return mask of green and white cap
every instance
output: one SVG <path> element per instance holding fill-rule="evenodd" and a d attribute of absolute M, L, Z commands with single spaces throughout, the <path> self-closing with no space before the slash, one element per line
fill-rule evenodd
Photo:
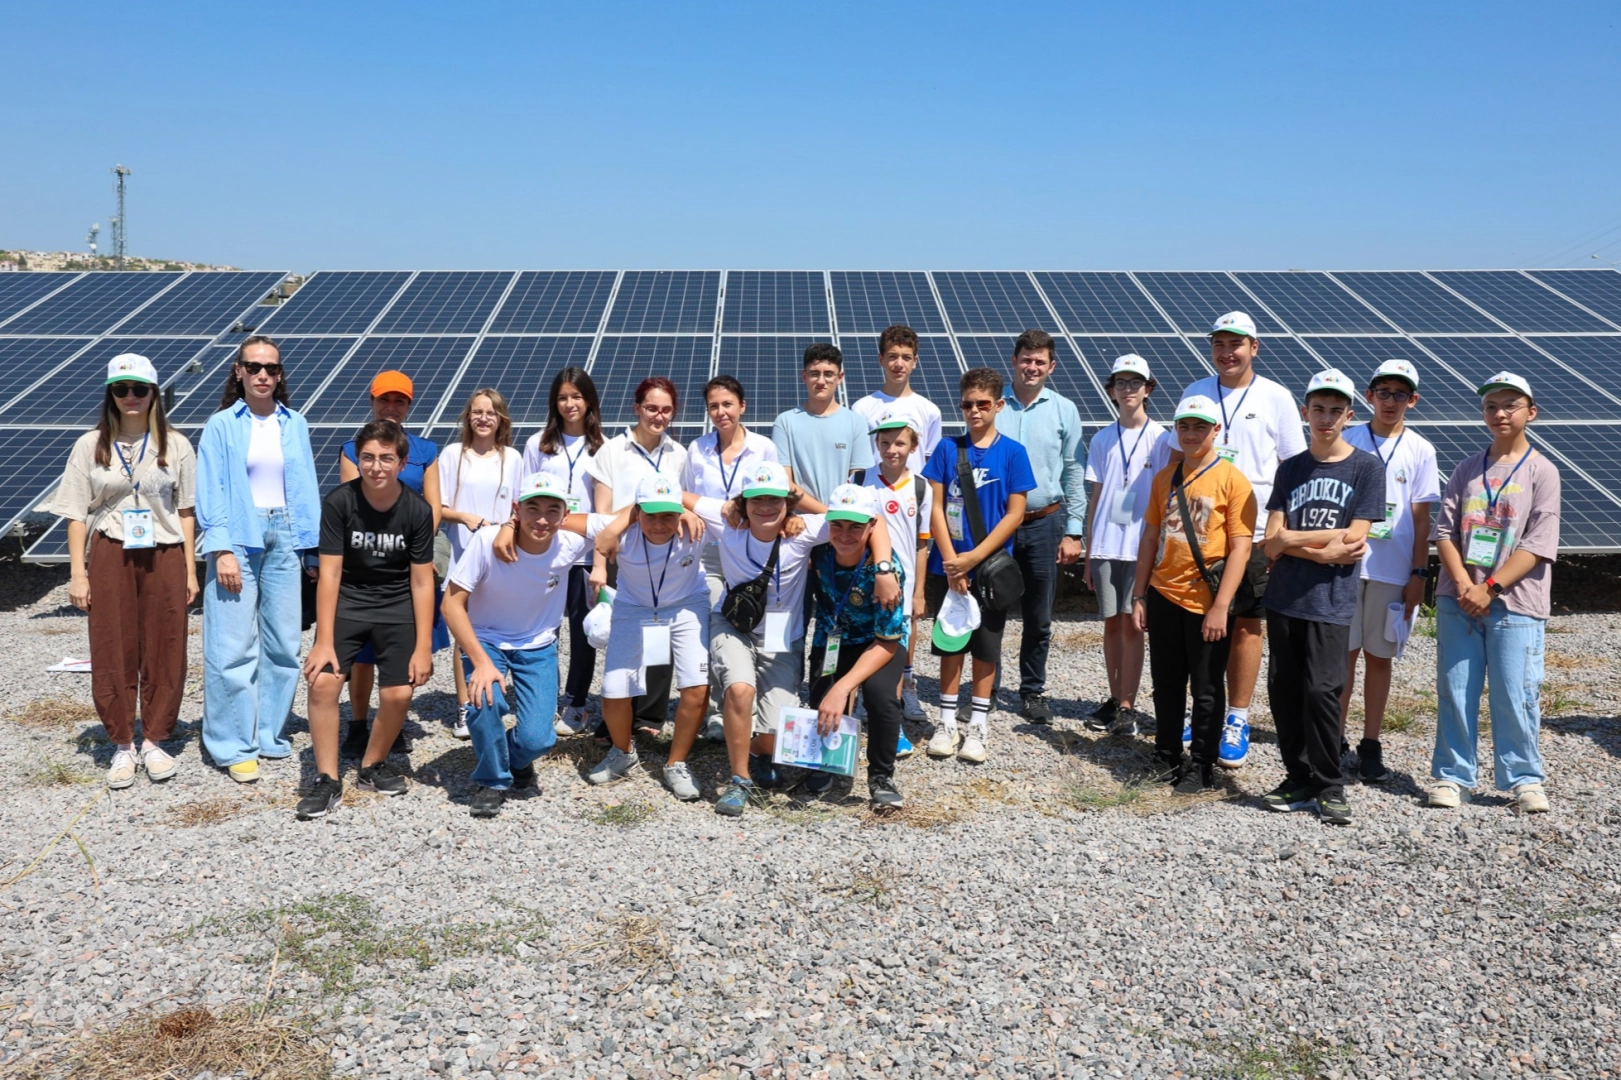
<path fill-rule="evenodd" d="M 876 436 L 880 431 L 910 428 L 921 437 L 924 425 L 914 409 L 897 402 L 889 405 L 879 416 L 869 431 L 869 435 Z"/>
<path fill-rule="evenodd" d="M 122 381 L 137 381 L 157 385 L 158 379 L 154 365 L 147 357 L 134 353 L 123 353 L 112 358 L 108 364 L 106 384 Z"/>
<path fill-rule="evenodd" d="M 1191 395 L 1184 398 L 1178 405 L 1173 420 L 1188 418 L 1201 420 L 1213 424 L 1220 424 L 1220 414 L 1217 404 L 1205 395 Z"/>
<path fill-rule="evenodd" d="M 1250 315 L 1241 311 L 1234 311 L 1225 314 L 1216 319 L 1210 333 L 1212 335 L 1223 332 L 1236 334 L 1258 340 L 1258 335 L 1254 321 Z"/>
<path fill-rule="evenodd" d="M 1354 403 L 1356 399 L 1356 389 L 1351 379 L 1338 369 L 1328 369 L 1315 374 L 1307 384 L 1306 397 L 1318 392 L 1329 392 L 1339 394 Z"/>
<path fill-rule="evenodd" d="M 745 498 L 760 496 L 770 496 L 787 497 L 790 491 L 790 482 L 785 469 L 781 464 L 774 462 L 767 462 L 759 465 L 745 479 L 742 494 Z"/>
<path fill-rule="evenodd" d="M 1124 374 L 1134 374 L 1142 377 L 1145 381 L 1152 380 L 1149 364 L 1147 360 L 1139 355 L 1133 353 L 1118 357 L 1113 363 L 1110 374 L 1112 376 Z"/>
<path fill-rule="evenodd" d="M 635 503 L 643 513 L 680 513 L 683 509 L 681 492 L 677 484 L 669 478 L 659 473 L 654 473 L 643 477 L 638 483 L 635 492 Z"/>
<path fill-rule="evenodd" d="M 1417 390 L 1419 385 L 1419 377 L 1416 367 L 1405 359 L 1390 359 L 1381 363 L 1375 371 L 1368 384 L 1370 388 L 1382 379 L 1394 378 L 1406 381 L 1413 390 Z"/>
<path fill-rule="evenodd" d="M 879 510 L 876 491 L 872 488 L 845 483 L 833 489 L 827 506 L 826 517 L 829 521 L 850 521 L 864 524 L 877 518 Z"/>
<path fill-rule="evenodd" d="M 934 622 L 931 635 L 933 644 L 945 653 L 956 653 L 966 646 L 973 631 L 981 625 L 981 615 L 977 602 L 971 593 L 961 593 L 948 589 Z"/>
<path fill-rule="evenodd" d="M 1501 389 L 1512 389 L 1521 392 L 1534 403 L 1534 395 L 1530 384 L 1524 377 L 1509 371 L 1500 371 L 1481 384 L 1476 391 L 1478 395 L 1483 396 L 1494 390 Z"/>
<path fill-rule="evenodd" d="M 517 501 L 522 502 L 535 498 L 551 498 L 567 504 L 569 500 L 566 480 L 546 473 L 535 473 L 526 477 L 520 490 Z"/>

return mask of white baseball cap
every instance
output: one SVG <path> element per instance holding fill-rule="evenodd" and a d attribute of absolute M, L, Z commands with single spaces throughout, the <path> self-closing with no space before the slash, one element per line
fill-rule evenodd
<path fill-rule="evenodd" d="M 1396 378 L 1407 382 L 1413 390 L 1417 390 L 1419 383 L 1419 377 L 1416 367 L 1408 361 L 1401 359 L 1390 359 L 1381 363 L 1375 371 L 1368 384 L 1370 388 L 1379 381 L 1386 378 Z"/>
<path fill-rule="evenodd" d="M 1534 404 L 1534 396 L 1531 386 L 1527 380 L 1520 375 L 1507 371 L 1500 371 L 1491 377 L 1478 387 L 1477 394 L 1483 396 L 1495 389 L 1513 389 L 1525 394 Z"/>
<path fill-rule="evenodd" d="M 106 383 L 110 384 L 118 381 L 139 381 L 157 385 L 158 379 L 154 366 L 147 357 L 134 353 L 123 353 L 112 358 L 108 364 Z"/>
<path fill-rule="evenodd" d="M 1315 374 L 1308 383 L 1305 394 L 1308 399 L 1312 393 L 1323 391 L 1335 393 L 1345 397 L 1349 401 L 1354 403 L 1356 399 L 1356 390 L 1352 380 L 1338 369 L 1328 369 Z"/>
<path fill-rule="evenodd" d="M 645 476 L 638 482 L 635 493 L 635 502 L 639 509 L 646 513 L 680 513 L 683 509 L 681 492 L 675 482 L 658 472 Z"/>
<path fill-rule="evenodd" d="M 1135 374 L 1140 376 L 1146 381 L 1152 381 L 1153 377 L 1151 373 L 1148 361 L 1139 355 L 1133 353 L 1118 357 L 1112 364 L 1110 376 L 1122 374 Z"/>
<path fill-rule="evenodd" d="M 745 498 L 757 496 L 772 496 L 787 497 L 792 487 L 784 466 L 775 462 L 765 462 L 756 467 L 745 480 L 742 493 Z"/>
<path fill-rule="evenodd" d="M 1185 418 L 1199 419 L 1212 424 L 1220 424 L 1220 414 L 1217 404 L 1208 397 L 1201 395 L 1192 395 L 1183 399 L 1178 405 L 1173 420 L 1179 420 Z"/>
<path fill-rule="evenodd" d="M 878 432 L 886 430 L 897 430 L 907 426 L 920 436 L 923 429 L 923 424 L 916 411 L 906 405 L 897 402 L 889 405 L 880 415 L 869 431 L 869 435 L 875 436 Z"/>
<path fill-rule="evenodd" d="M 832 492 L 827 506 L 826 517 L 828 521 L 851 521 L 865 524 L 878 516 L 879 510 L 876 491 L 872 488 L 847 483 L 837 486 Z"/>
<path fill-rule="evenodd" d="M 958 652 L 967 644 L 973 631 L 979 627 L 981 622 L 980 609 L 972 593 L 962 593 L 948 589 L 934 622 L 931 636 L 934 645 L 948 653 Z"/>
<path fill-rule="evenodd" d="M 1247 313 L 1240 311 L 1234 311 L 1225 314 L 1216 319 L 1211 331 L 1211 335 L 1222 332 L 1237 334 L 1258 340 L 1258 335 L 1254 321 Z"/>
<path fill-rule="evenodd" d="M 545 473 L 535 473 L 526 477 L 520 491 L 517 501 L 522 502 L 534 498 L 551 498 L 567 504 L 569 500 L 566 481 L 561 478 Z"/>
<path fill-rule="evenodd" d="M 612 599 L 604 599 L 593 606 L 582 621 L 582 625 L 591 646 L 597 649 L 605 649 L 610 639 L 612 619 Z"/>

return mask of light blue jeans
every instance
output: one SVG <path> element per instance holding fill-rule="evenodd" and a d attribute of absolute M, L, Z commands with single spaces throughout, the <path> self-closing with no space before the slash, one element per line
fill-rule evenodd
<path fill-rule="evenodd" d="M 555 718 L 558 696 L 558 664 L 556 643 L 530 650 L 503 650 L 481 639 L 480 643 L 493 664 L 507 679 L 510 697 L 497 685 L 492 687 L 492 703 L 478 706 L 467 723 L 476 758 L 472 781 L 482 787 L 509 789 L 513 786 L 513 770 L 524 768 L 556 746 Z M 507 731 L 502 718 L 507 712 L 513 712 L 517 725 Z M 474 668 L 471 660 L 463 654 L 463 671 L 470 680 Z"/>
<path fill-rule="evenodd" d="M 1493 601 L 1484 617 L 1467 616 L 1452 596 L 1437 597 L 1437 680 L 1439 716 L 1431 776 L 1472 789 L 1477 781 L 1478 716 L 1484 680 L 1490 675 L 1489 716 L 1495 759 L 1495 783 L 1499 791 L 1546 779 L 1538 742 L 1540 726 L 1540 690 L 1543 679 L 1545 620 L 1509 612 L 1501 598 Z"/>
<path fill-rule="evenodd" d="M 241 592 L 232 594 L 218 584 L 214 558 L 208 559 L 204 596 L 203 646 L 205 711 L 202 726 L 202 742 L 216 765 L 225 766 L 258 758 L 284 758 L 292 752 L 284 732 L 300 676 L 301 562 L 284 509 L 259 509 L 265 546 L 262 550 L 233 549 L 243 577 Z"/>

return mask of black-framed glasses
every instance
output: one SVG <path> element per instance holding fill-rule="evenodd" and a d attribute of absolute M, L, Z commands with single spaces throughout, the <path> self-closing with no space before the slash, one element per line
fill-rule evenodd
<path fill-rule="evenodd" d="M 1127 379 L 1117 378 L 1112 381 L 1112 387 L 1127 392 L 1134 392 L 1142 389 L 1147 385 L 1147 381 L 1139 378 Z"/>
<path fill-rule="evenodd" d="M 115 398 L 132 397 L 143 399 L 147 397 L 153 388 L 150 384 L 143 382 L 118 382 L 110 385 L 109 390 Z"/>
<path fill-rule="evenodd" d="M 1408 402 L 1413 396 L 1412 392 L 1401 390 L 1391 390 L 1382 388 L 1373 391 L 1373 396 L 1380 401 L 1393 401 L 1400 404 Z"/>
<path fill-rule="evenodd" d="M 962 400 L 958 403 L 961 410 L 966 412 L 973 411 L 986 411 L 993 410 L 996 404 L 994 399 L 973 400 Z"/>
<path fill-rule="evenodd" d="M 283 372 L 283 366 L 279 363 L 242 362 L 241 366 L 246 373 L 252 377 L 266 372 L 275 378 L 280 378 Z"/>

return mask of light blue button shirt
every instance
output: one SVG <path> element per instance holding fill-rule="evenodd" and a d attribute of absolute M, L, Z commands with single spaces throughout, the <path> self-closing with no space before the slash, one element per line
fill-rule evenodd
<path fill-rule="evenodd" d="M 1087 496 L 1084 478 L 1085 447 L 1078 410 L 1069 399 L 1044 386 L 1034 401 L 1026 408 L 1011 392 L 1006 395 L 1006 407 L 998 418 L 997 430 L 1025 445 L 1037 485 L 1027 496 L 1027 512 L 1038 511 L 1062 499 L 1067 515 L 1065 534 L 1078 536 L 1083 533 L 1087 506 Z"/>
<path fill-rule="evenodd" d="M 241 401 L 214 414 L 207 422 L 198 448 L 196 513 L 200 536 L 199 553 L 206 554 L 234 549 L 261 550 L 264 546 L 260 515 L 254 503 L 247 472 L 247 455 L 252 433 L 252 416 L 246 401 Z M 285 510 L 296 549 L 319 547 L 320 498 L 307 422 L 302 415 L 278 403 L 276 414 L 279 420 L 284 473 Z"/>

